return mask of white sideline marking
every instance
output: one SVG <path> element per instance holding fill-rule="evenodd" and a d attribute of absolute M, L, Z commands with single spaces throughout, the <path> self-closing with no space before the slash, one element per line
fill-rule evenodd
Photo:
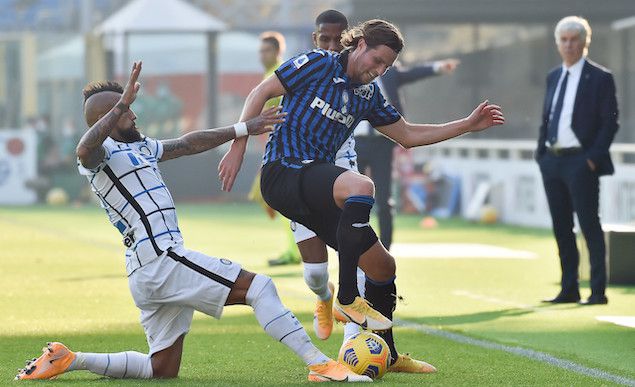
<path fill-rule="evenodd" d="M 628 386 L 635 386 L 635 379 L 625 377 L 613 374 L 599 369 L 587 367 L 571 361 L 555 357 L 546 353 L 520 347 L 500 344 L 481 339 L 477 339 L 455 333 L 449 332 L 423 324 L 411 322 L 399 319 L 392 320 L 399 326 L 410 328 L 423 333 L 440 337 L 460 343 L 472 345 L 487 349 L 498 350 L 549 364 L 553 366 L 598 379 L 604 380 Z"/>
<path fill-rule="evenodd" d="M 501 259 L 536 259 L 536 254 L 528 251 L 516 250 L 498 246 L 483 244 L 453 243 L 394 243 L 391 247 L 391 254 L 398 258 L 422 258 L 426 259 L 435 258 L 455 259 L 476 258 Z"/>
<path fill-rule="evenodd" d="M 596 319 L 600 321 L 609 322 L 617 325 L 631 328 L 635 328 L 635 316 L 597 316 Z"/>

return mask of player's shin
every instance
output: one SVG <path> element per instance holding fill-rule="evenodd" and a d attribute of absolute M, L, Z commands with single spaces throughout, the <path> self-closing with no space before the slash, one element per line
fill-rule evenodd
<path fill-rule="evenodd" d="M 152 378 L 153 374 L 151 359 L 148 355 L 133 351 L 116 353 L 88 353 L 76 352 L 76 358 L 69 368 L 69 370 L 87 370 L 96 374 L 117 378 L 136 379 L 147 379 Z"/>
<path fill-rule="evenodd" d="M 342 305 L 347 305 L 352 303 L 359 294 L 357 287 L 357 281 L 356 272 L 360 255 L 371 247 L 377 240 L 377 236 L 370 226 L 369 222 L 370 214 L 374 201 L 371 196 L 351 196 L 345 202 L 340 218 L 336 234 L 337 238 L 339 257 L 339 290 L 337 298 Z"/>
<path fill-rule="evenodd" d="M 372 307 L 392 321 L 394 311 L 396 307 L 396 290 L 395 279 L 394 277 L 390 280 L 382 282 L 374 281 L 368 277 L 366 277 L 365 298 L 374 306 Z M 391 365 L 395 362 L 398 354 L 395 345 L 392 330 L 391 329 L 380 332 L 375 332 L 385 340 L 391 351 Z"/>
<path fill-rule="evenodd" d="M 295 316 L 281 302 L 271 278 L 260 274 L 256 274 L 248 290 L 246 297 L 246 303 L 253 308 L 257 319 L 259 323 L 268 334 L 288 347 L 309 365 L 327 362 L 329 358 L 317 349 L 312 343 L 305 330 Z"/>

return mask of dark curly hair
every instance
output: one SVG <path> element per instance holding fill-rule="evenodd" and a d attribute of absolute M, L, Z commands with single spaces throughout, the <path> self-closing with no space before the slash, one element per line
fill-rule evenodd
<path fill-rule="evenodd" d="M 84 97 L 84 105 L 90 96 L 95 94 L 106 91 L 110 91 L 119 93 L 123 93 L 123 87 L 118 83 L 114 81 L 98 81 L 94 82 L 91 82 L 85 86 L 82 92 Z"/>

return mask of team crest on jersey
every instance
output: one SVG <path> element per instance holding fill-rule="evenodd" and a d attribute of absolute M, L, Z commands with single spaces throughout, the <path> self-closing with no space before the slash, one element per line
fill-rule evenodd
<path fill-rule="evenodd" d="M 354 94 L 358 96 L 367 100 L 369 100 L 373 97 L 375 89 L 375 85 L 373 84 L 366 84 L 353 89 Z"/>
<path fill-rule="evenodd" d="M 143 155 L 146 156 L 150 156 L 151 154 L 151 152 L 148 146 L 144 145 L 142 145 L 138 147 L 139 152 Z"/>
<path fill-rule="evenodd" d="M 348 113 L 348 109 L 347 107 L 349 100 L 349 96 L 347 91 L 345 89 L 342 94 L 342 103 L 343 105 L 341 109 L 342 114 L 346 115 Z"/>

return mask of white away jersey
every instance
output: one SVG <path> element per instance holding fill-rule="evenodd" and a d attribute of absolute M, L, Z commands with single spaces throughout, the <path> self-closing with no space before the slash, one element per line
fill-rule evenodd
<path fill-rule="evenodd" d="M 101 164 L 93 169 L 86 169 L 78 162 L 78 167 L 80 174 L 87 176 L 93 191 L 99 198 L 102 206 L 108 214 L 110 222 L 121 232 L 128 248 L 126 255 L 126 266 L 128 274 L 160 255 L 169 248 L 181 244 L 183 240 L 179 229 L 173 200 L 170 193 L 164 183 L 157 164 L 163 153 L 162 142 L 145 136 L 141 141 L 130 143 L 118 142 L 109 137 L 103 143 L 105 157 Z"/>

